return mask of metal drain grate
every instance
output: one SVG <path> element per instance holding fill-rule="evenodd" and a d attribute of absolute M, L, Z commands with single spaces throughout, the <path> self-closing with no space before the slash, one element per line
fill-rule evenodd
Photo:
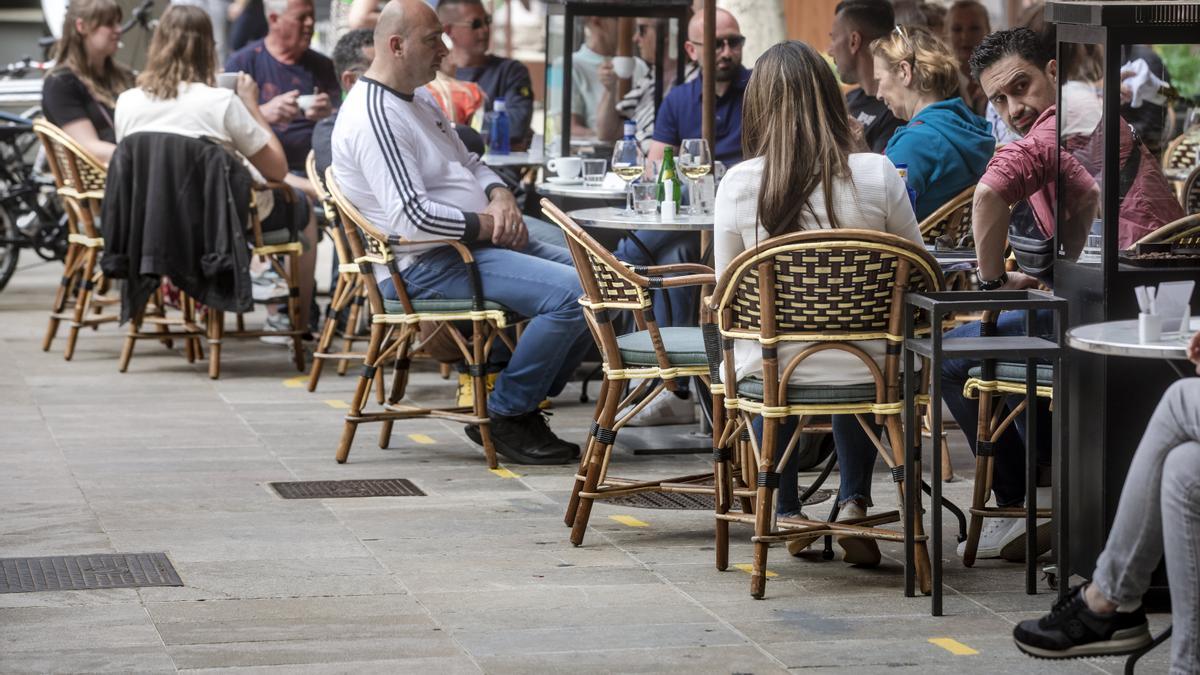
<path fill-rule="evenodd" d="M 157 586 L 184 586 L 165 553 L 143 553 L 139 554 L 101 554 L 0 559 L 0 593 L 78 590 Z"/>
<path fill-rule="evenodd" d="M 424 492 L 409 480 L 398 478 L 394 479 L 365 479 L 330 481 L 275 482 L 269 484 L 283 499 L 349 498 L 364 497 L 384 497 L 427 496 Z"/>
<path fill-rule="evenodd" d="M 642 492 L 629 495 L 621 496 L 604 500 L 608 504 L 638 508 L 680 510 L 711 510 L 715 508 L 714 498 L 710 495 L 702 494 L 663 492 Z M 821 503 L 831 498 L 833 494 L 833 490 L 819 489 L 805 502 L 806 506 Z M 739 500 L 734 500 L 732 506 L 735 511 L 740 509 Z"/>

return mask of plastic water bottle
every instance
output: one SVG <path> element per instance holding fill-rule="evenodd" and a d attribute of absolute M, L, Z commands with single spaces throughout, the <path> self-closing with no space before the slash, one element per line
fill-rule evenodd
<path fill-rule="evenodd" d="M 511 125 L 506 110 L 505 98 L 499 97 L 495 99 L 493 109 L 495 114 L 489 134 L 489 150 L 492 155 L 505 155 L 510 154 L 511 148 L 510 133 Z"/>
<path fill-rule="evenodd" d="M 906 163 L 895 164 L 901 178 L 905 184 L 905 188 L 912 208 L 915 214 L 917 195 L 913 188 L 908 185 L 908 171 Z"/>

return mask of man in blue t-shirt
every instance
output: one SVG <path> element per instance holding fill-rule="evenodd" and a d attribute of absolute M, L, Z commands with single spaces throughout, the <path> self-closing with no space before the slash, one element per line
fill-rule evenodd
<path fill-rule="evenodd" d="M 661 160 L 668 145 L 677 151 L 683 139 L 702 138 L 702 79 L 712 76 L 715 80 L 714 135 L 713 159 L 730 166 L 742 160 L 741 137 L 743 96 L 751 72 L 742 66 L 742 51 L 745 41 L 736 18 L 725 9 L 716 9 L 715 73 L 701 72 L 701 76 L 672 88 L 660 105 L 656 118 L 648 156 L 651 160 Z M 628 237 L 620 240 L 615 253 L 619 259 L 637 265 L 659 265 L 698 262 L 700 257 L 699 235 L 695 232 L 641 230 L 634 233 L 645 250 Z M 663 391 L 629 422 L 630 427 L 688 423 L 695 420 L 694 403 L 689 399 L 685 381 L 678 392 Z M 698 292 L 694 287 L 665 290 L 670 300 L 670 313 L 665 302 L 654 302 L 654 315 L 660 326 L 695 326 L 698 321 Z M 700 63 L 703 44 L 703 15 L 698 13 L 689 23 L 685 51 L 690 60 Z"/>
<path fill-rule="evenodd" d="M 315 22 L 315 12 L 312 0 L 265 0 L 264 9 L 268 23 L 268 34 L 264 39 L 252 42 L 230 56 L 225 65 L 227 72 L 246 72 L 258 83 L 260 109 L 284 148 L 292 175 L 287 181 L 312 196 L 316 194 L 303 176 L 305 159 L 312 146 L 313 129 L 318 121 L 333 114 L 335 103 L 342 97 L 339 81 L 331 60 L 309 48 Z M 300 97 L 314 95 L 311 99 Z"/>

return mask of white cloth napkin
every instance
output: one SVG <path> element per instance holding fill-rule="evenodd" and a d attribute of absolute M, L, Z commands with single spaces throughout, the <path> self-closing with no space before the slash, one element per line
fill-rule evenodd
<path fill-rule="evenodd" d="M 1138 59 L 1123 65 L 1120 72 L 1130 74 L 1122 79 L 1122 87 L 1128 89 L 1131 93 L 1131 108 L 1140 108 L 1144 102 L 1160 105 L 1166 102 L 1166 98 L 1159 91 L 1166 83 L 1151 72 L 1147 63 L 1144 59 Z"/>

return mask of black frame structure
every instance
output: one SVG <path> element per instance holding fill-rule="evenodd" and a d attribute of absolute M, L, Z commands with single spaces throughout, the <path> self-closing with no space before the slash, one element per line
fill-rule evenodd
<path fill-rule="evenodd" d="M 1120 262 L 1118 249 L 1119 197 L 1116 178 L 1120 173 L 1119 143 L 1121 46 L 1140 44 L 1200 44 L 1200 1 L 1052 0 L 1046 4 L 1046 20 L 1057 24 L 1057 57 L 1062 59 L 1064 43 L 1100 44 L 1104 51 L 1102 188 L 1103 249 L 1098 266 L 1058 257 L 1054 267 L 1055 293 L 1069 301 L 1069 326 L 1138 317 L 1134 287 L 1173 280 L 1200 279 L 1200 267 L 1136 267 Z M 1075 352 L 1067 382 L 1071 395 L 1066 412 L 1074 422 L 1069 435 L 1068 454 L 1072 469 L 1069 479 L 1073 566 L 1059 569 L 1060 583 L 1068 585 L 1071 571 L 1090 577 L 1111 528 L 1130 462 L 1159 398 L 1177 376 L 1169 364 Z M 1158 606 L 1166 596 L 1165 582 L 1155 582 L 1149 601 Z M 1193 292 L 1192 308 L 1200 307 L 1200 291 Z M 1057 219 L 1061 223 L 1064 200 L 1060 198 Z M 1063 115 L 1058 116 L 1060 140 Z M 1062 107 L 1061 80 L 1058 104 Z"/>
<path fill-rule="evenodd" d="M 690 0 L 546 0 L 547 11 L 545 40 L 546 54 L 545 107 L 548 112 L 552 107 L 549 99 L 552 93 L 551 80 L 553 61 L 561 56 L 562 82 L 559 107 L 562 117 L 560 133 L 562 154 L 570 155 L 572 70 L 573 54 L 577 46 L 575 42 L 575 20 L 580 17 L 598 16 L 603 17 L 658 18 L 658 43 L 655 66 L 655 110 L 659 108 L 663 99 L 664 81 L 663 67 L 666 58 L 670 19 L 677 20 L 677 61 L 675 81 L 683 82 L 686 63 L 684 44 L 687 39 L 687 26 L 691 4 Z M 551 17 L 563 16 L 563 51 L 561 55 L 552 53 Z M 544 135 L 544 155 L 549 157 L 550 138 Z"/>

